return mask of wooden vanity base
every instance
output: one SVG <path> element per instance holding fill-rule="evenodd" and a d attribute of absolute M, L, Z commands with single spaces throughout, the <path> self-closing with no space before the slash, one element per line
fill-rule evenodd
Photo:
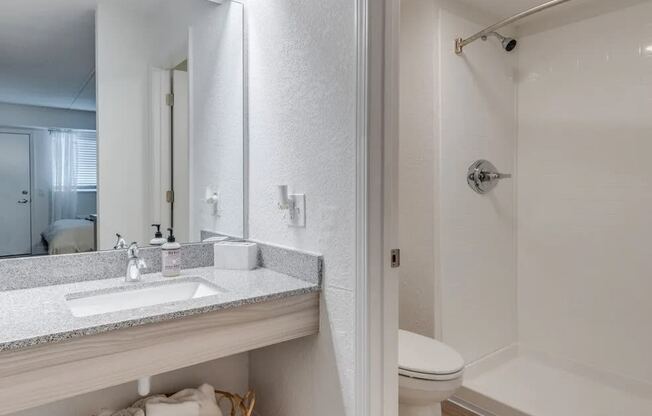
<path fill-rule="evenodd" d="M 77 338 L 66 342 L 45 345 L 14 351 L 0 352 L 0 416 L 85 393 L 133 381 L 145 376 L 150 376 L 317 333 L 319 329 L 319 293 L 310 293 L 185 318 Z"/>

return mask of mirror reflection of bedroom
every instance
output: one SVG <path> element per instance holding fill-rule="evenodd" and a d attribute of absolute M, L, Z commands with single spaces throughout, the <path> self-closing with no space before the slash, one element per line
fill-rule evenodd
<path fill-rule="evenodd" d="M 24 10 L 14 15 L 10 13 L 0 16 L 0 32 L 2 59 L 0 63 L 0 210 L 0 257 L 15 256 L 72 253 L 96 250 L 97 170 L 95 52 L 95 13 L 92 7 L 55 10 L 60 5 L 53 1 L 49 7 Z M 40 13 L 50 14 L 43 20 Z"/>
<path fill-rule="evenodd" d="M 74 253 L 96 250 L 96 136 L 94 130 L 43 128 L 34 123 L 33 128 L 0 128 L 0 169 L 3 180 L 0 184 L 0 204 L 2 212 L 0 223 L 0 232 L 4 236 L 0 240 L 0 256 L 9 256 Z M 25 108 L 26 112 L 33 109 Z"/>
<path fill-rule="evenodd" d="M 168 237 L 171 228 L 177 242 L 200 241 L 205 231 L 242 238 L 244 234 L 244 103 L 242 3 L 194 0 L 3 0 L 4 12 L 0 19 L 0 257 L 51 255 L 126 248 L 132 241 L 144 246 L 162 240 L 155 230 Z M 210 77 L 219 72 L 219 83 Z"/>

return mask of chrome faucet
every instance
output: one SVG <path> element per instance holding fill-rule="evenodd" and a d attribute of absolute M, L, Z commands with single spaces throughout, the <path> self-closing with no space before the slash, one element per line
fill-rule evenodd
<path fill-rule="evenodd" d="M 114 250 L 124 249 L 127 248 L 126 242 L 122 236 L 118 233 L 116 233 L 117 239 L 117 241 L 114 247 Z"/>
<path fill-rule="evenodd" d="M 146 262 L 142 258 L 138 257 L 139 250 L 137 242 L 132 242 L 127 250 L 128 260 L 126 273 L 125 280 L 127 282 L 137 282 L 141 280 L 141 269 L 147 268 Z"/>

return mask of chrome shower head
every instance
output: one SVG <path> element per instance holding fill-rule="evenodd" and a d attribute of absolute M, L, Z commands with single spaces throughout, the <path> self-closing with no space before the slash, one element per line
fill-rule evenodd
<path fill-rule="evenodd" d="M 503 36 L 496 32 L 492 32 L 488 34 L 496 37 L 501 43 L 502 47 L 505 51 L 509 52 L 513 51 L 516 47 L 518 43 L 516 39 L 509 37 L 507 37 Z M 483 36 L 482 35 L 482 40 L 487 40 L 487 35 Z"/>
<path fill-rule="evenodd" d="M 505 51 L 509 52 L 513 51 L 516 47 L 518 43 L 516 39 L 508 37 L 501 39 L 501 43 Z"/>

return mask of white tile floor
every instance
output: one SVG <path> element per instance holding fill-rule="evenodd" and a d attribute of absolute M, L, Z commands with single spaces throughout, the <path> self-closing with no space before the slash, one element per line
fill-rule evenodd
<path fill-rule="evenodd" d="M 520 415 L 545 416 L 652 416 L 652 389 L 649 385 L 628 381 L 608 379 L 606 375 L 564 363 L 542 358 L 532 354 L 521 354 L 517 353 L 489 358 L 497 362 L 481 364 L 484 368 L 469 371 L 464 383 L 464 388 L 459 396 L 470 401 L 481 399 L 482 408 L 504 416 Z M 513 409 L 512 415 L 505 414 L 507 406 Z"/>

